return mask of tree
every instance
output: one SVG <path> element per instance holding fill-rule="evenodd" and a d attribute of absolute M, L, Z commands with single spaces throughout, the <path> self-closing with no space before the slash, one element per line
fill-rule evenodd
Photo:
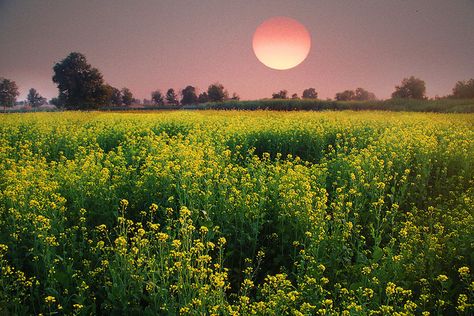
<path fill-rule="evenodd" d="M 122 98 L 121 91 L 118 89 L 108 84 L 105 85 L 106 97 L 106 105 L 111 105 L 118 106 L 122 105 Z"/>
<path fill-rule="evenodd" d="M 60 62 L 53 67 L 54 73 L 53 82 L 57 84 L 59 92 L 58 99 L 63 100 L 64 107 L 71 109 L 93 109 L 98 107 L 107 103 L 108 99 L 108 93 L 102 76 L 98 69 L 94 68 L 87 62 L 86 57 L 82 54 L 77 52 L 73 52 Z"/>
<path fill-rule="evenodd" d="M 122 103 L 127 106 L 130 106 L 134 100 L 132 92 L 127 88 L 125 86 L 121 91 L 122 99 Z"/>
<path fill-rule="evenodd" d="M 195 87 L 192 86 L 188 86 L 182 90 L 181 93 L 182 97 L 181 102 L 181 104 L 185 105 L 188 104 L 194 104 L 197 102 L 198 98 L 196 94 L 196 90 Z"/>
<path fill-rule="evenodd" d="M 209 86 L 207 92 L 208 97 L 210 102 L 222 102 L 226 97 L 227 99 L 227 94 L 222 84 L 218 83 L 214 83 Z"/>
<path fill-rule="evenodd" d="M 10 107 L 14 106 L 16 101 L 16 97 L 19 95 L 18 88 L 18 87 L 15 82 L 8 79 L 2 78 L 0 78 L 0 104 L 2 104 L 4 108 L 4 112 L 6 111 L 6 107 Z"/>
<path fill-rule="evenodd" d="M 49 103 L 57 107 L 58 108 L 63 108 L 65 107 L 64 102 L 65 102 L 63 97 L 57 96 L 59 97 L 55 97 L 51 99 L 50 99 Z"/>
<path fill-rule="evenodd" d="M 164 105 L 164 99 L 162 94 L 160 90 L 156 90 L 151 93 L 151 98 L 154 104 L 157 105 Z"/>
<path fill-rule="evenodd" d="M 239 101 L 240 100 L 240 96 L 236 93 L 234 92 L 232 95 L 231 100 Z"/>
<path fill-rule="evenodd" d="M 358 88 L 354 91 L 355 90 L 346 90 L 342 92 L 336 94 L 335 99 L 339 101 L 364 101 L 375 100 L 376 98 L 374 94 L 362 88 Z"/>
<path fill-rule="evenodd" d="M 308 88 L 303 91 L 302 98 L 305 99 L 316 99 L 318 98 L 318 94 L 314 88 Z"/>
<path fill-rule="evenodd" d="M 110 97 L 109 99 L 111 104 L 117 106 L 121 106 L 122 104 L 122 95 L 121 91 L 117 88 L 110 86 Z"/>
<path fill-rule="evenodd" d="M 27 98 L 29 104 L 34 108 L 45 104 L 46 102 L 46 98 L 42 97 L 34 88 L 31 88 L 29 91 Z"/>
<path fill-rule="evenodd" d="M 198 103 L 206 103 L 210 101 L 209 98 L 208 94 L 205 92 L 201 92 L 203 93 L 199 94 L 198 99 Z"/>
<path fill-rule="evenodd" d="M 402 98 L 421 99 L 425 99 L 426 87 L 424 81 L 413 76 L 409 78 L 404 78 L 402 81 L 400 86 L 395 86 L 395 90 L 392 94 L 392 98 Z"/>
<path fill-rule="evenodd" d="M 357 88 L 354 93 L 354 96 L 353 100 L 360 101 L 367 101 L 374 100 L 376 99 L 375 94 L 368 91 L 362 88 Z"/>
<path fill-rule="evenodd" d="M 167 104 L 174 105 L 179 105 L 178 97 L 175 92 L 174 89 L 171 88 L 167 90 L 166 96 L 166 100 Z"/>
<path fill-rule="evenodd" d="M 293 95 L 292 93 L 291 99 L 299 99 L 298 95 L 296 94 L 298 93 L 294 93 Z"/>
<path fill-rule="evenodd" d="M 288 94 L 287 90 L 281 90 L 277 93 L 273 93 L 272 96 L 273 99 L 287 99 L 287 92 Z"/>
<path fill-rule="evenodd" d="M 355 92 L 352 90 L 345 90 L 345 91 L 338 93 L 336 93 L 335 98 L 336 100 L 341 101 L 348 101 L 353 100 L 355 96 Z"/>
<path fill-rule="evenodd" d="M 453 89 L 453 92 L 452 97 L 462 99 L 467 99 L 474 98 L 474 78 L 467 81 L 458 81 Z"/>

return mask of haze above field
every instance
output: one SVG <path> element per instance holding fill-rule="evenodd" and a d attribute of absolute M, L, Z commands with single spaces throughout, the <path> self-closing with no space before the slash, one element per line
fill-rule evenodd
<path fill-rule="evenodd" d="M 0 0 L 0 76 L 15 80 L 21 91 L 20 100 L 25 98 L 29 88 L 33 87 L 48 98 L 58 95 L 57 89 L 51 80 L 52 66 L 73 51 L 83 52 L 91 64 L 103 73 L 105 81 L 116 87 L 129 87 L 137 98 L 150 98 L 150 92 L 156 89 L 164 91 L 169 88 L 180 90 L 187 85 L 196 85 L 201 92 L 211 83 L 219 81 L 231 92 L 235 91 L 244 99 L 256 99 L 270 97 L 273 92 L 283 89 L 300 94 L 306 88 L 315 87 L 321 98 L 333 97 L 336 92 L 363 86 L 380 98 L 387 98 L 402 78 L 413 75 L 426 81 L 428 96 L 449 94 L 456 81 L 472 78 L 474 71 L 474 0 L 446 1 L 442 0 L 390 1 L 369 0 L 361 1 L 195 1 L 139 1 L 111 0 L 105 1 Z M 311 51 L 305 61 L 293 69 L 282 71 L 269 69 L 257 60 L 252 49 L 252 37 L 257 27 L 265 20 L 274 16 L 288 16 L 302 23 L 308 29 L 312 39 Z"/>

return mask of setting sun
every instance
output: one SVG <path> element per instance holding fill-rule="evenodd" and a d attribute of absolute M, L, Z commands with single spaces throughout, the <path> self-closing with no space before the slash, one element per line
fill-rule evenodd
<path fill-rule="evenodd" d="M 257 57 L 262 63 L 268 67 L 279 70 L 284 70 L 292 68 L 298 65 L 305 60 L 310 50 L 311 44 L 311 38 L 309 33 L 305 27 L 296 20 L 286 17 L 274 17 L 263 22 L 257 29 L 253 37 L 253 49 Z"/>

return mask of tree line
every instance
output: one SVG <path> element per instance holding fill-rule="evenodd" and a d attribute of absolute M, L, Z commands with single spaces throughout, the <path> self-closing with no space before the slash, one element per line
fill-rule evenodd
<path fill-rule="evenodd" d="M 106 83 L 98 69 L 91 66 L 83 54 L 76 52 L 72 52 L 66 58 L 55 64 L 53 68 L 54 73 L 52 80 L 57 85 L 59 93 L 57 97 L 50 100 L 50 103 L 62 108 L 75 110 L 80 109 L 95 109 L 106 106 L 128 106 L 142 102 L 133 96 L 132 92 L 126 87 L 119 89 Z M 239 96 L 234 92 L 231 97 L 222 84 L 217 82 L 210 85 L 206 91 L 198 93 L 196 87 L 189 85 L 177 93 L 173 88 L 168 89 L 164 95 L 160 90 L 151 91 L 151 99 L 142 100 L 144 105 L 167 105 L 174 106 L 213 102 L 220 102 L 228 100 L 240 100 Z M 395 90 L 392 94 L 392 99 L 426 99 L 426 83 L 422 80 L 412 76 L 402 80 L 400 85 L 395 86 Z M 18 87 L 14 81 L 4 78 L 0 78 L 0 103 L 4 108 L 14 106 L 19 93 Z M 335 101 L 367 101 L 376 100 L 376 95 L 360 87 L 354 90 L 346 90 L 335 94 Z M 458 81 L 455 85 L 449 98 L 465 99 L 474 98 L 474 78 L 466 81 Z M 27 98 L 27 104 L 35 108 L 48 102 L 34 88 L 30 88 Z M 303 90 L 301 99 L 318 99 L 318 93 L 313 87 Z M 272 99 L 289 99 L 290 97 L 287 90 L 281 90 L 272 94 Z M 300 99 L 297 93 L 291 94 L 291 99 Z"/>

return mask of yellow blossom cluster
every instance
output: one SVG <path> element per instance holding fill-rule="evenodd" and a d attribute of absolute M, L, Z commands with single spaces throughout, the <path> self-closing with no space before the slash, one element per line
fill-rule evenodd
<path fill-rule="evenodd" d="M 474 286 L 472 267 L 474 213 L 474 120 L 472 114 L 357 112 L 184 111 L 130 113 L 70 112 L 1 115 L 0 123 L 0 315 L 66 315 L 113 314 L 142 315 L 470 315 L 474 314 Z"/>

